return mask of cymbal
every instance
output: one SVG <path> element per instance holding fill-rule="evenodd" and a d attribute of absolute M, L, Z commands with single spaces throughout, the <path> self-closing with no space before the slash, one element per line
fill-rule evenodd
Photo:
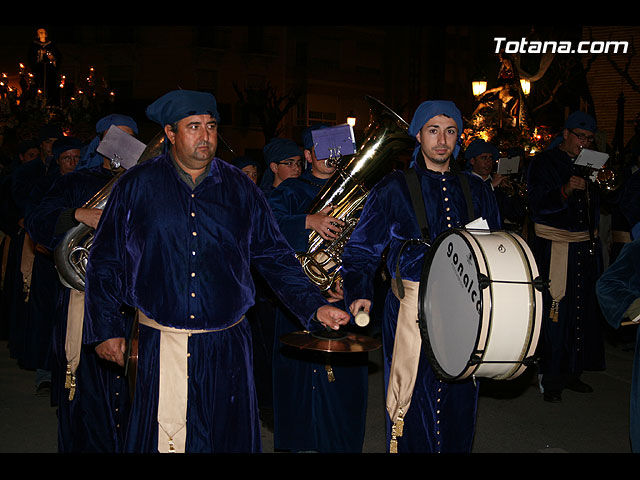
<path fill-rule="evenodd" d="M 280 341 L 287 345 L 304 349 L 308 349 L 329 352 L 341 352 L 345 353 L 366 352 L 378 349 L 381 345 L 380 341 L 371 337 L 350 332 L 342 331 L 328 331 L 300 331 L 287 334 L 281 336 Z"/>

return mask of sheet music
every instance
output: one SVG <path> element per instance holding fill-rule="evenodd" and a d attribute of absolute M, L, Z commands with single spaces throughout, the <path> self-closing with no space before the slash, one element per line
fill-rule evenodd
<path fill-rule="evenodd" d="M 596 151 L 584 148 L 586 149 L 582 149 L 575 161 L 575 165 L 579 165 L 584 166 L 595 169 L 601 169 L 610 156 L 606 153 Z"/>
<path fill-rule="evenodd" d="M 329 158 L 337 158 L 354 154 L 356 150 L 355 138 L 353 128 L 347 124 L 313 130 L 311 131 L 315 149 L 316 159 L 321 160 Z"/>
<path fill-rule="evenodd" d="M 520 157 L 516 155 L 516 157 L 505 158 L 501 158 L 498 160 L 498 164 L 496 172 L 502 175 L 507 175 L 517 173 L 519 169 Z"/>
<path fill-rule="evenodd" d="M 465 227 L 466 229 L 471 230 L 485 230 L 490 231 L 489 225 L 488 224 L 486 220 L 482 217 L 478 217 L 478 218 L 468 223 Z"/>
<path fill-rule="evenodd" d="M 97 152 L 105 156 L 110 160 L 115 161 L 123 167 L 127 169 L 136 164 L 146 147 L 146 145 L 131 135 L 128 134 L 113 124 L 107 131 L 97 148 Z"/>

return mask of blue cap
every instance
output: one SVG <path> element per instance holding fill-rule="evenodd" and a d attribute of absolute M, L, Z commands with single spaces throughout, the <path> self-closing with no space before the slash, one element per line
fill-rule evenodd
<path fill-rule="evenodd" d="M 260 170 L 258 162 L 252 158 L 248 156 L 244 155 L 245 156 L 240 156 L 233 159 L 232 164 L 238 168 L 241 169 L 247 166 L 251 165 L 255 166 L 258 170 Z"/>
<path fill-rule="evenodd" d="M 570 115 L 567 119 L 565 124 L 565 128 L 568 129 L 579 128 L 595 133 L 597 129 L 597 125 L 595 119 L 587 113 L 580 111 L 576 111 Z"/>
<path fill-rule="evenodd" d="M 409 126 L 408 133 L 411 137 L 415 137 L 426 123 L 432 118 L 439 115 L 444 115 L 453 119 L 458 127 L 458 141 L 454 149 L 453 156 L 455 159 L 460 149 L 459 140 L 463 130 L 463 122 L 461 113 L 457 107 L 453 102 L 445 100 L 434 100 L 432 101 L 426 101 L 419 105 L 415 112 L 411 122 Z"/>
<path fill-rule="evenodd" d="M 63 153 L 69 150 L 76 149 L 80 150 L 83 146 L 83 142 L 78 139 L 74 137 L 69 137 L 63 136 L 54 142 L 52 146 L 52 154 L 55 160 Z"/>
<path fill-rule="evenodd" d="M 302 156 L 302 152 L 296 143 L 291 140 L 282 138 L 273 138 L 263 149 L 264 157 L 266 164 L 275 163 L 297 156 Z"/>
<path fill-rule="evenodd" d="M 163 126 L 174 123 L 184 118 L 194 115 L 210 115 L 215 118 L 219 123 L 220 120 L 215 97 L 211 93 L 186 90 L 176 90 L 168 93 L 158 99 L 146 108 L 146 113 L 148 118 L 153 121 L 158 123 Z"/>
<path fill-rule="evenodd" d="M 119 126 L 129 126 L 136 135 L 138 132 L 138 127 L 136 122 L 130 117 L 125 115 L 117 114 L 111 114 L 106 116 L 99 120 L 96 124 L 96 133 L 103 133 L 107 131 L 112 125 Z"/>
<path fill-rule="evenodd" d="M 476 157 L 481 154 L 490 153 L 495 161 L 499 156 L 499 152 L 496 147 L 482 139 L 476 139 L 470 144 L 466 150 L 464 155 L 465 159 L 469 160 Z"/>

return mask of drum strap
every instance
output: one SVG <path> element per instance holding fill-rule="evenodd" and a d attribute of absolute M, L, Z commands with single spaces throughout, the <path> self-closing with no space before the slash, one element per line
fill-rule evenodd
<path fill-rule="evenodd" d="M 416 215 L 421 234 L 424 240 L 429 241 L 430 237 L 428 224 L 425 206 L 419 179 L 414 168 L 411 168 L 405 171 L 405 176 L 412 202 L 414 211 Z"/>
<path fill-rule="evenodd" d="M 426 243 L 430 242 L 430 234 L 425 205 L 419 178 L 415 169 L 411 167 L 405 171 L 405 177 L 412 203 L 414 212 L 416 216 L 421 235 L 422 241 L 413 239 L 405 241 L 399 253 L 396 265 L 395 274 L 396 286 L 398 294 L 398 298 L 402 299 L 404 296 L 404 289 L 399 266 L 402 251 L 408 243 Z M 455 172 L 460 182 L 467 207 L 469 221 L 475 220 L 475 215 L 470 188 L 466 176 L 461 172 Z"/>
<path fill-rule="evenodd" d="M 418 304 L 419 282 L 403 280 L 405 295 L 400 299 L 397 290 L 396 285 L 392 283 L 392 290 L 399 299 L 400 303 L 395 334 L 393 352 L 386 397 L 386 408 L 392 422 L 392 427 L 390 449 L 390 453 L 397 453 L 397 438 L 402 436 L 405 416 L 409 408 L 416 380 L 422 342 L 418 322 Z"/>
<path fill-rule="evenodd" d="M 467 177 L 461 172 L 456 172 L 459 179 L 467 207 L 468 219 L 469 223 L 470 222 L 476 219 L 475 211 L 473 205 L 471 193 Z"/>

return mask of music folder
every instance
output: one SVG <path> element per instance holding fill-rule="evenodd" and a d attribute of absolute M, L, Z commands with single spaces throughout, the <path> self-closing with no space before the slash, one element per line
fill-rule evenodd
<path fill-rule="evenodd" d="M 520 157 L 516 156 L 517 157 L 503 158 L 499 158 L 497 168 L 497 173 L 501 175 L 507 175 L 517 173 L 519 169 Z"/>
<path fill-rule="evenodd" d="M 346 124 L 336 126 L 312 130 L 312 137 L 317 160 L 324 160 L 330 158 L 338 158 L 354 154 L 356 150 L 355 139 L 353 129 L 350 125 Z"/>
<path fill-rule="evenodd" d="M 583 166 L 594 169 L 601 169 L 608 159 L 609 158 L 609 154 L 602 152 L 597 151 L 583 148 L 580 153 L 576 159 L 574 164 Z"/>
<path fill-rule="evenodd" d="M 138 162 L 138 160 L 146 148 L 145 144 L 116 126 L 112 125 L 107 131 L 96 150 L 105 157 L 126 169 L 130 168 Z"/>

